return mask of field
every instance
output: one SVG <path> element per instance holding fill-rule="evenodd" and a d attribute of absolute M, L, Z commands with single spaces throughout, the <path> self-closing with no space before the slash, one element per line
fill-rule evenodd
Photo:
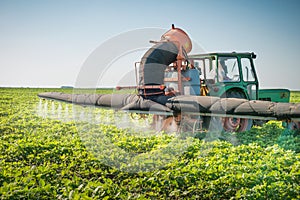
<path fill-rule="evenodd" d="M 300 102 L 300 91 L 292 91 L 290 97 L 290 101 L 293 102 Z"/>
<path fill-rule="evenodd" d="M 284 129 L 279 122 L 270 122 L 261 127 L 253 127 L 249 132 L 225 134 L 218 138 L 195 135 L 191 137 L 179 137 L 162 133 L 151 135 L 142 131 L 135 132 L 115 126 L 112 121 L 121 122 L 123 118 L 108 110 L 92 110 L 99 116 L 97 123 L 92 123 L 82 120 L 75 121 L 69 116 L 74 112 L 69 105 L 62 103 L 52 103 L 46 104 L 37 98 L 37 93 L 51 91 L 73 92 L 69 89 L 0 88 L 0 189 L 1 199 L 300 199 L 300 131 L 289 131 Z M 300 102 L 300 92 L 292 92 L 291 98 L 292 102 Z M 81 110 L 78 115 L 83 119 L 91 117 Z"/>

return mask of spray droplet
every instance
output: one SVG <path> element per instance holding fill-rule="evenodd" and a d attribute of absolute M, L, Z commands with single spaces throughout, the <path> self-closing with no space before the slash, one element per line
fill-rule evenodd
<path fill-rule="evenodd" d="M 65 107 L 64 117 L 65 121 L 68 121 L 69 117 L 69 109 L 67 104 Z"/>
<path fill-rule="evenodd" d="M 48 103 L 49 102 L 45 101 L 43 109 L 43 117 L 46 118 L 48 113 Z"/>
<path fill-rule="evenodd" d="M 61 119 L 61 116 L 62 106 L 60 102 L 58 106 L 57 113 L 58 119 Z"/>
<path fill-rule="evenodd" d="M 52 100 L 51 111 L 51 117 L 55 117 L 55 104 Z"/>
<path fill-rule="evenodd" d="M 40 100 L 37 107 L 37 113 L 39 116 L 43 116 L 42 109 L 42 99 L 40 99 Z"/>

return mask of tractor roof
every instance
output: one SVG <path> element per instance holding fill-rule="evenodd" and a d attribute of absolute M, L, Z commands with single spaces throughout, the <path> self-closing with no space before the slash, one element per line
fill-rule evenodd
<path fill-rule="evenodd" d="M 256 54 L 253 52 L 249 53 L 251 52 L 229 52 L 231 53 L 227 52 L 214 52 L 212 53 L 195 54 L 194 54 L 187 56 L 192 59 L 199 58 L 215 56 L 225 56 L 232 57 L 236 56 L 249 57 L 256 58 Z"/>

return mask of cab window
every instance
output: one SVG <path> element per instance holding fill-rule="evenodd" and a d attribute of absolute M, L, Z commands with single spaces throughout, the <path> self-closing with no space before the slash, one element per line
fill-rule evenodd
<path fill-rule="evenodd" d="M 216 67 L 215 60 L 213 60 L 209 58 L 204 58 L 206 59 L 195 60 L 194 62 L 195 68 L 196 68 L 201 72 L 200 74 L 200 78 L 201 80 L 205 80 L 209 82 L 213 82 L 215 81 L 216 73 Z"/>
<path fill-rule="evenodd" d="M 236 57 L 219 57 L 218 60 L 218 78 L 219 82 L 239 82 L 240 80 L 240 76 L 239 72 L 238 61 Z"/>
<path fill-rule="evenodd" d="M 255 81 L 255 78 L 254 73 L 251 66 L 251 62 L 249 58 L 241 58 L 242 71 L 243 75 L 243 80 L 246 82 L 250 82 Z"/>

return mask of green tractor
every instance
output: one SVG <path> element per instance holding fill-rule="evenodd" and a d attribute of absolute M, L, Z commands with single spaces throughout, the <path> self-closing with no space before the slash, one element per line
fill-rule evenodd
<path fill-rule="evenodd" d="M 231 53 L 214 53 L 193 55 L 189 56 L 190 61 L 200 72 L 200 77 L 202 90 L 201 95 L 215 96 L 227 98 L 242 98 L 250 100 L 264 100 L 276 102 L 289 102 L 290 91 L 286 89 L 267 89 L 259 90 L 259 84 L 253 61 L 257 56 L 253 53 L 239 53 L 233 52 Z"/>
<path fill-rule="evenodd" d="M 214 96 L 224 98 L 238 98 L 250 100 L 260 100 L 276 102 L 289 102 L 290 95 L 290 91 L 286 89 L 259 89 L 259 83 L 253 60 L 257 56 L 253 53 L 241 53 L 234 52 L 230 53 L 214 53 L 190 55 L 189 58 L 190 67 L 198 70 L 200 78 L 200 96 Z M 243 118 L 231 117 L 222 118 L 222 126 L 227 131 L 235 131 L 239 129 L 238 131 L 242 131 L 250 129 L 253 124 L 257 125 L 261 125 L 266 122 L 263 117 L 260 119 Z M 194 84 L 194 88 L 198 88 L 198 86 Z M 216 118 L 214 120 L 219 119 L 221 118 Z"/>

